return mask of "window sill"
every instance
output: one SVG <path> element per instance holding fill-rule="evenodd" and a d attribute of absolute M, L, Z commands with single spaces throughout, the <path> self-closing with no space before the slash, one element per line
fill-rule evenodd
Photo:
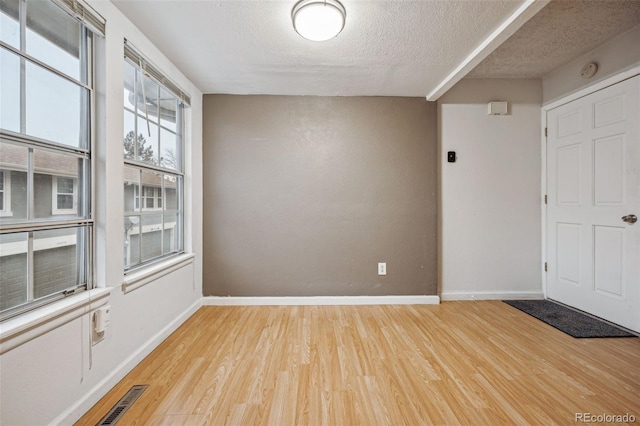
<path fill-rule="evenodd" d="M 53 330 L 90 312 L 107 304 L 112 288 L 96 288 L 63 299 L 33 310 L 11 319 L 5 321 L 0 324 L 0 355 Z"/>
<path fill-rule="evenodd" d="M 194 258 L 194 254 L 190 253 L 188 254 L 182 254 L 164 261 L 146 267 L 141 270 L 132 272 L 126 275 L 122 284 L 122 289 L 125 294 L 141 287 L 170 273 L 193 263 Z"/>

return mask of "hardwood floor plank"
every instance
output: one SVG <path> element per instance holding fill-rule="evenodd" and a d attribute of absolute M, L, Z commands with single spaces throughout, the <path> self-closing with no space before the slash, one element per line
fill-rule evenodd
<path fill-rule="evenodd" d="M 94 425 L 133 384 L 149 384 L 149 388 L 122 418 L 122 424 L 249 425 L 353 425 L 496 424 L 573 424 L 576 413 L 632 414 L 640 420 L 640 339 L 575 339 L 499 301 L 447 302 L 440 305 L 356 306 L 286 306 L 202 307 L 79 420 L 78 425 Z"/>

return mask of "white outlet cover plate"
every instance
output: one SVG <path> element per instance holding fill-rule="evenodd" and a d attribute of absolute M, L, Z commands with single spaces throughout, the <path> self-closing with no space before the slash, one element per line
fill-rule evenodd
<path fill-rule="evenodd" d="M 386 275 L 386 262 L 379 262 L 378 265 L 378 275 Z"/>

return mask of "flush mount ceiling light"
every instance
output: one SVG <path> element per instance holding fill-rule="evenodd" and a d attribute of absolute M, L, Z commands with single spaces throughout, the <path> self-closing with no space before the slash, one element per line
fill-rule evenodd
<path fill-rule="evenodd" d="M 346 12 L 342 4 L 336 0 L 300 0 L 294 7 L 292 11 L 292 19 L 294 28 L 298 34 L 309 40 L 316 41 L 325 41 L 338 35 L 342 30 L 345 24 Z"/>

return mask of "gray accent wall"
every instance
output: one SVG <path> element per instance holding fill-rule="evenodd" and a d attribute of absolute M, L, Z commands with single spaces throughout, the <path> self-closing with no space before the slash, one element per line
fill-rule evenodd
<path fill-rule="evenodd" d="M 325 97 L 205 95 L 203 108 L 204 228 L 204 296 L 294 296 L 435 295 L 437 291 L 436 105 L 420 98 L 368 97 Z M 377 275 L 377 262 L 387 262 L 387 276 Z"/>

